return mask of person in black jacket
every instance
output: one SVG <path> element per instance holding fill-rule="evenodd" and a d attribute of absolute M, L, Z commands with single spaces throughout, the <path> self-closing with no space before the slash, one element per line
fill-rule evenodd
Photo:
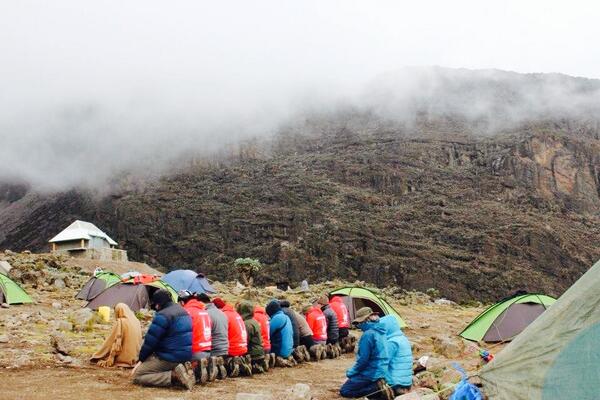
<path fill-rule="evenodd" d="M 339 338 L 339 332 L 338 321 L 337 316 L 335 312 L 330 306 L 328 297 L 324 295 L 319 298 L 317 302 L 326 318 L 327 322 L 327 354 L 329 358 L 334 358 L 338 357 L 341 353 L 341 349 L 338 344 Z"/>
<path fill-rule="evenodd" d="M 192 356 L 192 324 L 191 319 L 183 307 L 173 302 L 170 293 L 161 289 L 155 292 L 151 299 L 151 307 L 157 311 L 147 332 L 139 354 L 139 361 L 132 372 L 134 384 L 146 386 L 159 386 L 164 387 L 179 383 L 191 390 L 195 382 L 195 376 L 190 363 Z"/>

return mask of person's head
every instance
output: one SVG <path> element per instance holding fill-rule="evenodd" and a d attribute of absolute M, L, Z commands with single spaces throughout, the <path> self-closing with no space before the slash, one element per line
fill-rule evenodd
<path fill-rule="evenodd" d="M 379 319 L 378 315 L 369 307 L 361 307 L 356 313 L 355 319 L 352 321 L 352 325 L 361 329 L 363 328 L 364 324 L 371 322 L 377 322 Z"/>
<path fill-rule="evenodd" d="M 128 313 L 132 313 L 128 305 L 124 303 L 118 303 L 115 307 L 115 318 L 122 318 L 126 317 Z"/>
<path fill-rule="evenodd" d="M 210 303 L 211 301 L 210 297 L 205 293 L 196 293 L 196 299 L 206 304 Z"/>
<path fill-rule="evenodd" d="M 327 295 L 323 295 L 317 299 L 316 303 L 319 307 L 323 308 L 329 305 L 329 299 Z"/>
<path fill-rule="evenodd" d="M 278 312 L 281 311 L 281 307 L 279 301 L 277 300 L 272 300 L 267 304 L 266 309 L 267 314 L 271 317 Z"/>
<path fill-rule="evenodd" d="M 180 290 L 178 293 L 178 302 L 182 305 L 186 304 L 186 303 L 195 298 L 194 294 L 193 294 L 187 290 Z"/>
<path fill-rule="evenodd" d="M 290 303 L 287 299 L 283 299 L 279 300 L 279 303 L 282 308 L 290 308 L 291 304 Z"/>
<path fill-rule="evenodd" d="M 173 301 L 169 292 L 163 289 L 159 289 L 154 292 L 151 298 L 151 308 L 158 311 L 164 308 L 169 305 Z"/>
<path fill-rule="evenodd" d="M 306 304 L 302 306 L 301 310 L 303 315 L 305 315 L 309 313 L 309 311 L 314 307 L 310 304 Z"/>
<path fill-rule="evenodd" d="M 224 300 L 219 297 L 215 297 L 212 302 L 217 308 L 222 309 L 226 304 Z"/>
<path fill-rule="evenodd" d="M 254 304 L 250 301 L 245 300 L 236 304 L 236 310 L 242 317 L 245 320 L 252 318 L 254 313 L 254 308 L 255 308 Z"/>

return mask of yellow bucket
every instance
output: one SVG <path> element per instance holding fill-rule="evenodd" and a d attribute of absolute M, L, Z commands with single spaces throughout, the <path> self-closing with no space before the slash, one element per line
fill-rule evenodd
<path fill-rule="evenodd" d="M 103 322 L 109 322 L 110 320 L 110 307 L 106 306 L 100 306 L 98 309 L 98 313 L 100 317 Z"/>

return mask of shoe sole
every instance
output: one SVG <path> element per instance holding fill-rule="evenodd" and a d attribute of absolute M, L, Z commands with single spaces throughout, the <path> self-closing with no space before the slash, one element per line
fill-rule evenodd
<path fill-rule="evenodd" d="M 190 363 L 186 362 L 185 364 L 180 364 L 175 367 L 175 372 L 179 380 L 184 387 L 191 391 L 193 389 L 196 379 Z"/>

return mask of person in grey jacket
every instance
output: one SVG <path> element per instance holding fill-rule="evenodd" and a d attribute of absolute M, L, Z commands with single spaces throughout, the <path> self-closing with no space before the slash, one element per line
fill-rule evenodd
<path fill-rule="evenodd" d="M 209 381 L 214 380 L 218 374 L 219 379 L 224 379 L 227 375 L 224 363 L 223 356 L 227 356 L 229 347 L 228 330 L 228 320 L 225 314 L 213 304 L 208 296 L 204 293 L 196 294 L 197 299 L 204 303 L 211 320 L 211 327 L 212 343 L 211 356 L 208 369 L 209 377 Z"/>
<path fill-rule="evenodd" d="M 334 358 L 338 357 L 341 353 L 341 349 L 338 344 L 339 338 L 339 332 L 338 321 L 337 316 L 335 312 L 330 306 L 328 297 L 324 295 L 319 298 L 317 302 L 326 318 L 327 322 L 327 354 L 330 358 Z"/>

